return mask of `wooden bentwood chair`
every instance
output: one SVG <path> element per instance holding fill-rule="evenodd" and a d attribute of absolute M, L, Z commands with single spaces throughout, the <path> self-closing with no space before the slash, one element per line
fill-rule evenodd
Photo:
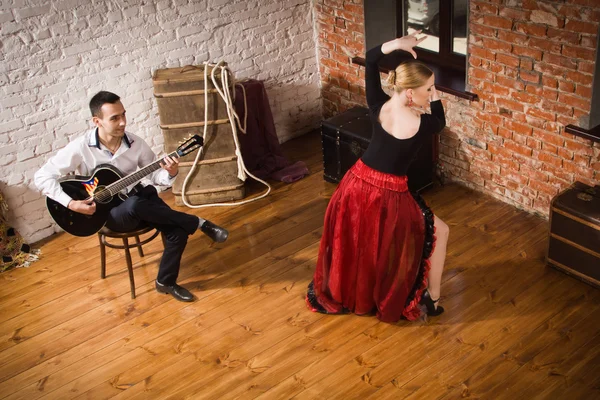
<path fill-rule="evenodd" d="M 103 227 L 98 233 L 99 243 L 100 241 L 101 269 L 101 278 L 105 280 L 106 274 L 106 247 L 117 249 L 124 249 L 130 281 L 131 298 L 135 300 L 135 287 L 133 270 L 130 249 L 137 247 L 140 257 L 144 257 L 142 246 L 148 243 L 157 237 L 161 232 L 150 227 L 141 228 L 133 231 L 123 233 L 121 232 L 115 232 L 105 227 Z M 118 239 L 122 239 L 123 245 L 108 242 L 106 238 Z M 148 233 L 155 230 L 149 237 L 141 241 L 140 240 L 140 236 Z M 135 238 L 135 243 L 130 243 L 129 239 L 133 237 Z"/>

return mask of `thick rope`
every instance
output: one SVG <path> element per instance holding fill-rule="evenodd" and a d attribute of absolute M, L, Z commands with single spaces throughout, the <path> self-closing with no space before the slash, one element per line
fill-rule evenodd
<path fill-rule="evenodd" d="M 256 197 L 237 202 L 194 205 L 188 203 L 185 191 L 189 181 L 195 170 L 203 152 L 203 147 L 200 147 L 191 168 L 184 181 L 182 189 L 182 200 L 185 205 L 191 208 L 199 208 L 221 206 L 233 206 L 245 204 L 266 197 L 272 189 L 268 183 L 249 172 L 244 163 L 241 152 L 237 132 L 238 125 L 241 131 L 245 134 L 247 119 L 247 106 L 245 89 L 243 85 L 239 84 L 232 78 L 232 87 L 235 92 L 235 85 L 241 85 L 244 98 L 244 122 L 242 127 L 239 117 L 235 111 L 232 98 L 229 90 L 229 75 L 231 72 L 228 67 L 221 65 L 224 61 L 220 61 L 215 65 L 204 62 L 204 91 L 205 109 L 203 139 L 206 144 L 206 140 L 208 123 L 208 67 L 212 66 L 211 79 L 214 86 L 221 97 L 225 104 L 232 131 L 235 147 L 235 155 L 237 156 L 238 170 L 238 178 L 244 182 L 249 174 L 249 176 L 267 186 L 266 192 Z M 220 87 L 215 75 L 217 68 L 219 68 L 221 73 L 221 87 Z"/>

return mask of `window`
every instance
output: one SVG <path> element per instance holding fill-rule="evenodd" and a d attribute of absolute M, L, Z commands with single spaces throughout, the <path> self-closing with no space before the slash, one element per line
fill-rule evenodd
<path fill-rule="evenodd" d="M 423 61 L 434 71 L 436 78 L 436 88 L 444 92 L 473 101 L 477 101 L 477 95 L 466 90 L 466 64 L 469 0 L 364 0 L 366 49 L 370 49 L 395 37 L 400 37 L 419 29 L 428 37 L 416 50 L 419 60 Z M 396 66 L 401 62 L 413 58 L 408 53 L 396 52 L 386 57 L 380 64 L 381 69 L 385 72 Z M 353 62 L 364 66 L 364 57 L 354 57 Z"/>
<path fill-rule="evenodd" d="M 580 126 L 570 124 L 565 127 L 565 132 L 591 140 L 595 142 L 600 142 L 600 41 L 597 41 L 596 58 L 594 70 L 594 76 L 592 88 L 591 109 L 589 118 L 580 118 Z M 600 27 L 599 29 L 599 37 L 600 35 Z"/>
<path fill-rule="evenodd" d="M 426 62 L 432 62 L 444 67 L 451 67 L 462 71 L 466 69 L 467 29 L 467 22 L 468 0 L 398 0 L 397 15 L 397 36 L 403 36 L 420 29 L 427 39 L 420 44 L 417 52 L 419 58 Z"/>

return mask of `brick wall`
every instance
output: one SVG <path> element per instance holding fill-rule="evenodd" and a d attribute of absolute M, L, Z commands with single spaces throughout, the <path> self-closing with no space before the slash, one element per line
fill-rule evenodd
<path fill-rule="evenodd" d="M 31 243 L 57 231 L 45 208 L 45 202 L 32 183 L 32 176 L 46 158 L 89 127 L 88 100 L 100 89 L 113 91 L 121 96 L 128 112 L 128 129 L 143 136 L 157 152 L 162 151 L 162 140 L 151 81 L 152 73 L 155 69 L 226 60 L 238 79 L 249 77 L 265 80 L 280 141 L 300 135 L 317 126 L 321 117 L 321 104 L 315 45 L 312 2 L 308 0 L 203 0 L 175 0 L 132 2 L 93 1 L 81 2 L 73 0 L 38 2 L 14 0 L 0 2 L 0 45 L 2 49 L 0 68 L 0 188 L 8 199 L 11 222 Z"/>
<path fill-rule="evenodd" d="M 316 0 L 315 4 L 316 20 L 318 35 L 319 70 L 321 79 L 324 117 L 329 117 L 357 105 L 365 105 L 364 74 L 364 69 L 352 64 L 350 59 L 355 56 L 364 56 L 365 51 L 364 36 L 364 16 L 362 0 Z"/>
<path fill-rule="evenodd" d="M 448 126 L 441 137 L 440 156 L 444 171 L 449 178 L 531 212 L 547 216 L 551 198 L 576 180 L 591 184 L 600 184 L 600 144 L 565 133 L 564 128 L 567 124 L 580 125 L 580 117 L 589 116 L 594 64 L 596 57 L 597 34 L 600 21 L 600 3 L 594 0 L 549 1 L 519 0 L 502 0 L 486 1 L 470 0 L 468 79 L 471 91 L 478 94 L 480 101 L 471 102 L 448 95 L 442 95 L 447 114 Z M 336 0 L 319 0 L 316 5 L 318 29 L 320 66 L 325 117 L 357 105 L 364 105 L 363 69 L 350 63 L 351 56 L 364 54 L 362 1 Z"/>

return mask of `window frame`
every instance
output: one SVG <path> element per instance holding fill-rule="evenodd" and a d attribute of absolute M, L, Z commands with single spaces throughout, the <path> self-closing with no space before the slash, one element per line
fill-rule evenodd
<path fill-rule="evenodd" d="M 588 139 L 594 142 L 600 142 L 600 41 L 598 41 L 596 48 L 596 56 L 592 89 L 591 104 L 589 118 L 583 127 L 578 125 L 570 124 L 565 127 L 565 132 L 570 134 Z M 598 36 L 600 36 L 600 26 L 598 29 Z"/>
<path fill-rule="evenodd" d="M 403 31 L 404 16 L 404 0 L 364 0 L 365 46 L 367 50 L 394 37 L 405 36 L 398 33 Z M 436 77 L 436 88 L 440 91 L 471 101 L 478 101 L 477 94 L 469 92 L 467 88 L 467 64 L 468 54 L 463 56 L 465 61 L 458 65 L 454 65 L 455 61 L 443 64 L 438 52 L 432 61 L 431 52 L 417 48 L 418 58 L 431 68 Z M 402 62 L 414 59 L 408 52 L 394 52 L 380 59 L 379 65 L 381 72 L 387 73 Z M 352 57 L 352 63 L 358 65 L 365 66 L 365 57 Z M 468 29 L 469 11 L 468 6 L 466 11 L 467 35 L 468 40 Z M 440 0 L 440 2 L 447 2 L 447 0 Z M 386 10 L 394 10 L 387 13 Z"/>
<path fill-rule="evenodd" d="M 445 68 L 451 68 L 457 70 L 466 74 L 467 56 L 453 51 L 453 45 L 454 1 L 439 0 L 439 52 L 433 52 L 416 46 L 415 50 L 419 59 L 427 63 L 433 63 Z M 408 6 L 406 6 L 409 0 L 397 0 L 397 17 L 396 29 L 397 27 L 396 38 L 407 35 Z M 466 23 L 468 24 L 468 2 L 467 5 L 467 19 Z"/>

